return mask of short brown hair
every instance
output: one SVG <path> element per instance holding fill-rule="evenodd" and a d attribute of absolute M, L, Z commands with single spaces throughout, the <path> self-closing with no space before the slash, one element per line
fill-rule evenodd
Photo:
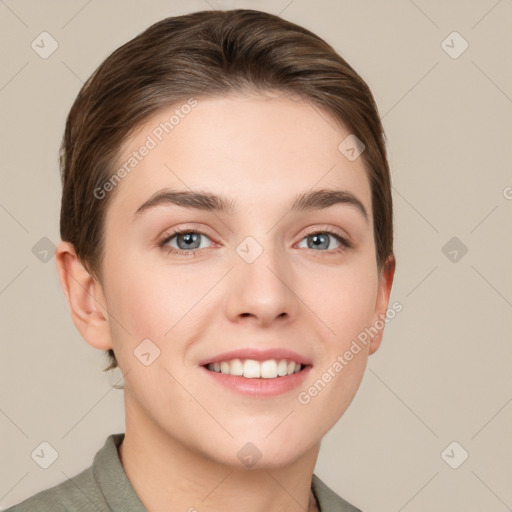
<path fill-rule="evenodd" d="M 385 144 L 385 136 L 374 98 L 368 86 L 350 65 L 327 43 L 309 30 L 269 13 L 246 9 L 202 11 L 176 17 L 170 17 L 156 23 L 112 53 L 83 85 L 68 115 L 60 155 L 61 176 L 63 185 L 60 222 L 61 239 L 72 243 L 79 258 L 91 274 L 102 282 L 101 265 L 104 246 L 104 222 L 106 210 L 114 192 L 98 200 L 94 191 L 108 180 L 114 171 L 113 167 L 122 145 L 133 131 L 156 112 L 191 97 L 222 95 L 234 92 L 280 92 L 292 95 L 315 105 L 348 128 L 366 146 L 362 156 L 368 174 L 371 190 L 377 265 L 380 272 L 388 256 L 393 255 L 393 225 L 391 184 Z M 113 350 L 108 350 L 109 370 L 118 366 Z"/>

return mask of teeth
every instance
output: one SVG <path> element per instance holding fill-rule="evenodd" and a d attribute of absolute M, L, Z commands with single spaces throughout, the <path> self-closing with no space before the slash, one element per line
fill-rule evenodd
<path fill-rule="evenodd" d="M 261 363 L 261 377 L 266 378 L 276 378 L 278 374 L 277 373 L 277 362 L 274 360 L 269 360 Z"/>
<path fill-rule="evenodd" d="M 236 360 L 233 360 L 229 363 L 227 363 L 228 371 L 231 375 L 242 376 L 244 372 L 244 366 L 241 360 L 239 359 L 234 359 Z"/>
<path fill-rule="evenodd" d="M 290 375 L 298 372 L 302 369 L 302 364 L 289 360 L 276 360 L 272 359 L 261 362 L 249 359 L 244 360 L 236 359 L 208 364 L 207 368 L 212 371 L 238 376 L 242 376 L 246 378 L 263 378 L 270 379 Z"/>
<path fill-rule="evenodd" d="M 243 369 L 243 376 L 247 378 L 259 378 L 261 375 L 261 364 L 257 361 L 248 359 L 244 362 Z"/>
<path fill-rule="evenodd" d="M 288 372 L 287 370 L 288 366 L 288 364 L 286 360 L 280 360 L 278 364 L 277 365 L 277 375 L 280 376 L 286 376 Z"/>

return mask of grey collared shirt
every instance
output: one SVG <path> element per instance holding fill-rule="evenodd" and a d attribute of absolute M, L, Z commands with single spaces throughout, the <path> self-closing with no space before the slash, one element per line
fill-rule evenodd
<path fill-rule="evenodd" d="M 55 486 L 40 492 L 18 504 L 4 512 L 148 512 L 135 492 L 125 472 L 118 455 L 117 448 L 124 438 L 124 433 L 111 434 L 106 440 L 104 446 L 96 453 L 92 465 L 75 476 Z M 314 474 L 311 487 L 319 505 L 320 512 L 363 512 L 353 506 L 335 493 Z"/>

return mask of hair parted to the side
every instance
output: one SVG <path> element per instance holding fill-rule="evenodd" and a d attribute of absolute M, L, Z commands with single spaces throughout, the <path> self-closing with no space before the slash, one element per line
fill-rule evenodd
<path fill-rule="evenodd" d="M 102 281 L 101 265 L 104 247 L 104 223 L 106 211 L 115 190 L 98 199 L 94 191 L 108 180 L 115 171 L 114 165 L 123 144 L 136 128 L 159 110 L 194 97 L 221 95 L 239 92 L 279 92 L 309 102 L 340 122 L 364 143 L 366 150 L 361 154 L 371 187 L 377 267 L 381 271 L 388 256 L 393 255 L 393 221 L 391 183 L 385 144 L 385 136 L 374 98 L 368 86 L 356 72 L 330 45 L 309 30 L 271 14 L 254 10 L 238 9 L 229 11 L 209 10 L 163 19 L 111 53 L 83 85 L 68 115 L 60 155 L 60 166 L 63 189 L 61 206 L 60 231 L 62 240 L 72 243 L 80 260 L 94 277 Z M 114 351 L 108 350 L 108 371 L 118 366 Z"/>

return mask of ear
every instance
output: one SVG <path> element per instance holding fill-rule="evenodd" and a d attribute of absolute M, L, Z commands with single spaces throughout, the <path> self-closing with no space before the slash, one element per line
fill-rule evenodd
<path fill-rule="evenodd" d="M 389 255 L 386 261 L 379 276 L 378 291 L 375 310 L 374 321 L 374 326 L 380 319 L 383 323 L 386 315 L 396 264 L 395 256 Z M 370 355 L 377 351 L 382 340 L 384 329 L 384 325 L 372 338 L 370 343 L 369 354 Z"/>
<path fill-rule="evenodd" d="M 106 307 L 106 299 L 101 285 L 87 270 L 82 264 L 77 255 L 73 245 L 67 242 L 61 241 L 58 245 L 56 251 L 56 261 L 59 280 L 69 306 L 72 319 L 76 327 L 85 341 L 94 348 L 105 350 L 112 348 L 111 338 L 108 320 L 109 316 Z"/>

